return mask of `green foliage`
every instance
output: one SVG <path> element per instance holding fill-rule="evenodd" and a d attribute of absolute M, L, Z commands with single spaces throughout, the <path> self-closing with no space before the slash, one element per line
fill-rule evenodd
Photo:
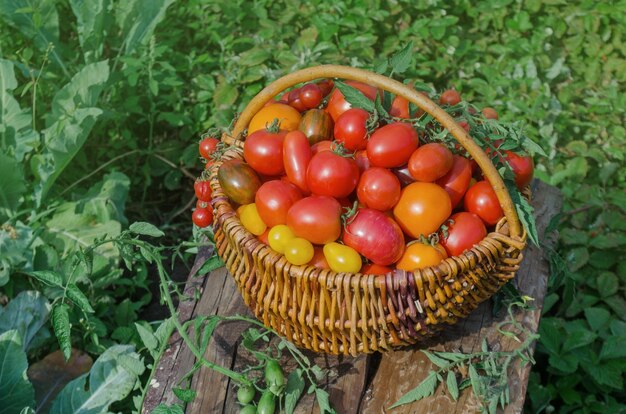
<path fill-rule="evenodd" d="M 0 358 L 3 362 L 0 366 L 0 402 L 3 412 L 12 414 L 19 413 L 25 407 L 34 407 L 34 390 L 27 378 L 26 372 L 28 365 L 26 354 L 23 349 L 21 337 L 17 330 L 11 330 L 0 334 Z"/>
<path fill-rule="evenodd" d="M 46 326 L 50 312 L 51 307 L 47 299 L 39 291 L 22 291 L 4 307 L 0 308 L 0 334 L 4 333 L 11 330 L 17 330 L 22 343 L 24 352 L 34 348 L 42 344 L 40 343 L 51 335 Z"/>

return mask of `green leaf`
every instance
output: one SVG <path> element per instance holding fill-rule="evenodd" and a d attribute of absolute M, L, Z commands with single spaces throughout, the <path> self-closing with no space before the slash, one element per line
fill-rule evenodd
<path fill-rule="evenodd" d="M 591 328 L 595 331 L 599 330 L 608 324 L 611 316 L 609 311 L 603 308 L 593 307 L 585 308 L 584 311 L 585 316 Z"/>
<path fill-rule="evenodd" d="M 436 388 L 437 384 L 437 375 L 435 371 L 430 371 L 427 377 L 416 387 L 405 394 L 397 401 L 393 405 L 389 407 L 389 409 L 394 408 L 401 405 L 413 402 L 418 401 L 433 394 Z"/>
<path fill-rule="evenodd" d="M 355 88 L 341 81 L 335 81 L 334 85 L 344 96 L 346 101 L 350 103 L 354 108 L 360 108 L 372 113 L 375 108 L 374 102 L 367 98 L 362 92 Z"/>
<path fill-rule="evenodd" d="M 154 360 L 158 355 L 159 342 L 151 330 L 139 323 L 135 322 L 135 326 L 144 346 L 147 348 Z"/>
<path fill-rule="evenodd" d="M 412 60 L 412 55 L 413 43 L 414 42 L 410 41 L 399 51 L 389 59 L 389 63 L 391 67 L 391 74 L 397 74 L 404 73 L 408 69 L 410 65 Z"/>
<path fill-rule="evenodd" d="M 0 369 L 0 405 L 3 413 L 17 413 L 25 407 L 35 407 L 34 390 L 32 385 L 27 378 L 27 373 L 28 363 L 26 354 L 23 350 L 22 342 L 18 332 L 14 330 L 0 334 Z"/>
<path fill-rule="evenodd" d="M 163 20 L 167 9 L 175 0 L 130 0 L 118 5 L 115 18 L 122 31 L 124 51 L 127 55 L 133 52 L 138 46 L 146 44 L 149 40 L 158 24 Z"/>
<path fill-rule="evenodd" d="M 149 236 L 154 237 L 161 237 L 166 234 L 152 224 L 145 222 L 135 222 L 130 225 L 129 230 L 136 234 Z"/>
<path fill-rule="evenodd" d="M 27 188 L 25 179 L 22 170 L 22 166 L 13 158 L 0 153 L 0 220 L 4 220 L 12 215 L 20 205 L 22 201 L 22 197 L 26 192 Z"/>
<path fill-rule="evenodd" d="M 315 388 L 315 392 L 317 401 L 321 414 L 327 413 L 332 414 L 336 414 L 336 412 L 331 406 L 329 400 L 329 393 L 324 390 L 320 388 Z"/>
<path fill-rule="evenodd" d="M 59 303 L 54 306 L 52 310 L 51 321 L 55 335 L 58 341 L 60 347 L 66 360 L 69 360 L 71 353 L 71 330 L 68 311 L 69 308 L 67 304 Z"/>
<path fill-rule="evenodd" d="M 70 0 L 70 5 L 77 21 L 77 28 L 81 47 L 83 51 L 83 55 L 86 63 L 91 63 L 99 59 L 102 55 L 104 43 L 103 37 L 106 33 L 105 27 L 108 16 L 109 0 Z"/>
<path fill-rule="evenodd" d="M 174 387 L 173 389 L 172 389 L 177 398 L 186 403 L 191 403 L 196 397 L 196 391 L 192 389 L 183 389 Z"/>
<path fill-rule="evenodd" d="M 288 377 L 286 386 L 285 391 L 285 402 L 284 409 L 286 414 L 291 414 L 293 413 L 299 399 L 303 392 L 305 385 L 301 369 L 296 369 L 291 372 Z"/>
<path fill-rule="evenodd" d="M 36 271 L 28 272 L 27 274 L 50 286 L 63 287 L 63 280 L 61 276 L 57 272 L 44 270 L 45 271 Z"/>
<path fill-rule="evenodd" d="M 12 330 L 17 330 L 22 341 L 24 351 L 28 351 L 34 338 L 41 329 L 46 330 L 45 326 L 50 313 L 51 307 L 47 299 L 39 291 L 22 291 L 15 297 L 4 307 L 0 309 L 0 334 Z"/>
<path fill-rule="evenodd" d="M 153 414 L 184 414 L 184 410 L 182 406 L 178 404 L 168 405 L 170 406 L 163 404 L 165 403 L 161 403 L 150 413 Z"/>
<path fill-rule="evenodd" d="M 459 396 L 459 391 L 456 377 L 453 371 L 448 371 L 447 379 L 446 382 L 448 390 L 450 394 L 455 401 L 457 401 Z"/>
<path fill-rule="evenodd" d="M 569 333 L 564 342 L 563 347 L 563 351 L 565 352 L 584 346 L 591 344 L 597 338 L 597 334 L 591 331 L 584 329 L 580 329 Z"/>
<path fill-rule="evenodd" d="M 426 355 L 431 362 L 435 365 L 440 368 L 445 368 L 449 366 L 451 364 L 447 360 L 440 358 L 437 356 L 425 350 L 421 350 L 422 353 Z"/>
<path fill-rule="evenodd" d="M 68 298 L 82 310 L 86 313 L 93 313 L 94 310 L 89 302 L 89 300 L 77 286 L 73 284 L 66 285 L 66 294 Z"/>
<path fill-rule="evenodd" d="M 138 379 L 137 375 L 123 366 L 119 361 L 123 357 L 130 358 L 143 365 L 139 356 L 132 346 L 122 345 L 114 345 L 106 350 L 95 362 L 89 374 L 85 374 L 67 384 L 54 401 L 50 413 L 55 414 L 73 413 L 78 414 L 93 414 L 106 412 L 111 404 L 128 396 L 135 386 Z"/>
<path fill-rule="evenodd" d="M 597 288 L 599 293 L 601 297 L 605 298 L 610 296 L 614 294 L 618 291 L 619 285 L 619 281 L 616 275 L 610 272 L 603 272 L 598 276 L 597 283 Z"/>
<path fill-rule="evenodd" d="M 606 339 L 603 344 L 600 354 L 600 359 L 602 360 L 613 359 L 626 358 L 626 348 L 624 345 L 626 342 L 626 336 L 613 336 Z"/>
<path fill-rule="evenodd" d="M 582 365 L 585 370 L 590 374 L 594 381 L 601 385 L 606 385 L 618 390 L 623 390 L 624 386 L 622 378 L 622 372 L 616 365 L 609 363 L 600 364 L 588 363 L 583 363 Z"/>
<path fill-rule="evenodd" d="M 534 215 L 534 210 L 528 201 L 519 191 L 513 181 L 505 180 L 505 183 L 516 209 L 516 211 L 522 225 L 526 230 L 528 237 L 533 244 L 539 247 L 539 240 Z"/>
<path fill-rule="evenodd" d="M 172 317 L 164 320 L 159 326 L 156 330 L 154 334 L 155 337 L 158 341 L 160 347 L 167 342 L 175 326 Z"/>
<path fill-rule="evenodd" d="M 224 266 L 224 262 L 219 255 L 215 254 L 205 261 L 197 273 L 199 275 L 203 275 L 208 273 L 223 266 Z"/>

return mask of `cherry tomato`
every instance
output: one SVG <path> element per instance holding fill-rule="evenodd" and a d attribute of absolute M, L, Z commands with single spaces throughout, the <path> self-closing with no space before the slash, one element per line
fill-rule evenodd
<path fill-rule="evenodd" d="M 468 122 L 464 120 L 459 120 L 461 121 L 457 121 L 458 125 L 461 127 L 468 133 L 470 132 L 470 126 Z"/>
<path fill-rule="evenodd" d="M 378 129 L 373 133 L 367 143 L 367 152 L 371 165 L 381 167 L 390 168 L 399 167 L 407 163 L 412 153 L 418 148 L 419 142 L 418 135 L 414 128 L 408 123 L 403 123 L 397 122 L 389 124 Z"/>
<path fill-rule="evenodd" d="M 459 93 L 455 90 L 454 89 L 450 89 L 445 91 L 441 94 L 439 102 L 443 105 L 448 105 L 452 106 L 457 104 L 461 102 L 461 97 Z"/>
<path fill-rule="evenodd" d="M 409 159 L 408 168 L 411 175 L 415 180 L 425 182 L 433 182 L 448 173 L 452 167 L 453 163 L 453 154 L 447 147 L 439 143 L 428 143 L 415 150 Z"/>
<path fill-rule="evenodd" d="M 314 144 L 324 140 L 329 140 L 332 138 L 333 128 L 333 121 L 328 113 L 321 109 L 312 109 L 305 112 L 299 124 L 298 129 L 305 134 L 310 144 Z"/>
<path fill-rule="evenodd" d="M 210 182 L 205 180 L 197 179 L 194 184 L 194 188 L 195 194 L 199 201 L 210 202 L 212 198 L 212 190 L 210 186 Z"/>
<path fill-rule="evenodd" d="M 396 268 L 408 271 L 412 271 L 423 268 L 438 265 L 442 260 L 446 258 L 446 255 L 441 253 L 441 251 L 431 245 L 419 242 L 415 242 L 407 245 L 403 255 L 396 265 Z"/>
<path fill-rule="evenodd" d="M 339 116 L 334 127 L 334 135 L 335 141 L 342 143 L 347 150 L 351 151 L 362 150 L 366 148 L 367 144 L 367 132 L 366 124 L 370 115 L 367 111 L 359 108 L 351 108 Z"/>
<path fill-rule="evenodd" d="M 207 160 L 204 166 L 204 169 L 207 170 L 211 168 L 214 164 L 215 162 L 211 159 L 212 160 Z"/>
<path fill-rule="evenodd" d="M 361 257 L 357 251 L 351 247 L 334 242 L 323 245 L 323 249 L 325 257 L 331 269 L 335 272 L 355 273 L 359 272 L 362 266 L 362 261 Z"/>
<path fill-rule="evenodd" d="M 291 183 L 281 180 L 273 180 L 263 183 L 256 193 L 255 202 L 259 214 L 264 223 L 270 227 L 286 223 L 287 213 L 293 204 L 302 198 L 300 191 Z"/>
<path fill-rule="evenodd" d="M 481 112 L 486 119 L 493 119 L 498 120 L 499 118 L 497 111 L 493 108 L 489 107 L 484 107 Z"/>
<path fill-rule="evenodd" d="M 244 404 L 244 405 L 249 403 L 253 400 L 256 393 L 254 386 L 250 385 L 243 385 L 238 388 L 237 393 L 237 399 L 239 403 Z"/>
<path fill-rule="evenodd" d="M 445 189 L 449 193 L 453 209 L 457 206 L 463 197 L 468 188 L 472 175 L 471 164 L 469 160 L 459 155 L 454 155 L 452 167 L 448 173 L 436 181 L 436 183 Z"/>
<path fill-rule="evenodd" d="M 357 196 L 359 201 L 366 207 L 382 211 L 390 210 L 400 199 L 401 187 L 399 179 L 388 169 L 377 167 L 372 167 L 362 174 L 357 187 Z"/>
<path fill-rule="evenodd" d="M 448 226 L 448 237 L 444 238 L 440 238 L 442 244 L 449 256 L 458 256 L 466 250 L 471 249 L 474 245 L 478 243 L 486 236 L 487 232 L 482 220 L 476 214 L 465 212 L 455 213 L 449 218 L 454 222 Z"/>
<path fill-rule="evenodd" d="M 238 211 L 242 225 L 251 233 L 258 236 L 264 233 L 267 227 L 260 216 L 257 208 L 255 203 L 251 203 L 240 207 Z"/>
<path fill-rule="evenodd" d="M 464 206 L 466 211 L 473 213 L 480 217 L 487 225 L 495 225 L 504 215 L 497 196 L 490 183 L 486 181 L 480 181 L 469 188 L 464 198 Z"/>
<path fill-rule="evenodd" d="M 306 180 L 306 173 L 308 165 L 312 157 L 311 148 L 306 136 L 301 131 L 291 131 L 285 137 L 283 143 L 283 163 L 288 180 L 299 188 L 305 194 L 309 192 L 308 186 Z"/>
<path fill-rule="evenodd" d="M 199 144 L 199 152 L 202 157 L 206 160 L 211 160 L 211 155 L 215 152 L 216 148 L 220 141 L 216 138 L 212 137 L 206 137 L 201 140 Z"/>
<path fill-rule="evenodd" d="M 316 84 L 320 89 L 322 91 L 322 95 L 325 97 L 331 92 L 334 86 L 334 82 L 330 79 L 325 79 L 320 81 L 316 82 Z"/>
<path fill-rule="evenodd" d="M 331 151 L 324 151 L 314 155 L 309 163 L 307 170 L 307 183 L 310 191 L 314 194 L 335 197 L 344 197 L 349 195 L 356 187 L 359 177 L 359 171 L 357 166 L 353 159 L 343 157 Z"/>
<path fill-rule="evenodd" d="M 323 98 L 323 93 L 321 89 L 318 85 L 313 83 L 314 84 L 307 84 L 301 87 L 299 95 L 302 102 L 307 109 L 315 108 L 319 106 Z"/>
<path fill-rule="evenodd" d="M 402 255 L 404 248 L 404 237 L 401 229 L 395 221 L 380 211 L 372 209 L 364 208 L 357 211 L 354 217 L 349 218 L 345 228 L 342 240 L 346 245 L 351 247 L 372 262 L 378 264 L 385 266 L 394 263 L 399 260 Z"/>
<path fill-rule="evenodd" d="M 360 150 L 355 153 L 355 161 L 358 167 L 360 172 L 362 173 L 369 168 L 370 168 L 370 164 L 369 159 L 367 156 L 367 152 L 364 150 Z"/>
<path fill-rule="evenodd" d="M 341 235 L 341 206 L 337 200 L 331 197 L 314 195 L 302 199 L 298 201 L 289 209 L 287 217 L 287 224 L 293 231 L 296 236 L 306 239 L 315 244 L 325 244 L 336 240 Z"/>
<path fill-rule="evenodd" d="M 404 232 L 413 238 L 418 238 L 422 235 L 427 236 L 439 229 L 451 213 L 452 207 L 448 193 L 438 185 L 431 183 L 414 182 L 403 189 L 401 195 L 400 199 L 394 208 L 393 213 L 396 220 Z"/>
<path fill-rule="evenodd" d="M 364 275 L 368 274 L 379 275 L 385 275 L 392 271 L 393 270 L 389 267 L 380 265 L 373 263 L 368 263 L 370 264 L 363 265 L 360 271 Z"/>
<path fill-rule="evenodd" d="M 271 248 L 277 252 L 284 253 L 286 247 L 290 241 L 296 237 L 292 230 L 288 226 L 281 224 L 282 225 L 277 225 L 271 228 L 268 234 L 268 241 Z"/>
<path fill-rule="evenodd" d="M 217 174 L 219 183 L 224 193 L 229 199 L 238 204 L 248 204 L 254 202 L 256 192 L 261 185 L 261 180 L 252 167 L 237 159 L 232 159 L 224 162 L 220 167 Z"/>
<path fill-rule="evenodd" d="M 280 131 L 276 134 L 264 129 L 255 132 L 247 137 L 244 146 L 244 158 L 249 165 L 261 174 L 272 176 L 279 175 L 284 173 L 283 155 L 283 142 L 287 131 Z"/>
<path fill-rule="evenodd" d="M 295 108 L 295 109 L 300 112 L 304 112 L 307 108 L 308 109 L 306 105 L 302 102 L 300 94 L 301 88 L 297 88 L 290 91 L 288 98 L 288 102 L 291 107 Z"/>
<path fill-rule="evenodd" d="M 260 130 L 264 130 L 273 123 L 276 118 L 279 121 L 281 130 L 290 131 L 297 129 L 301 118 L 300 114 L 297 110 L 290 106 L 282 103 L 273 103 L 273 104 L 263 107 L 251 120 L 248 127 L 248 135 Z"/>
<path fill-rule="evenodd" d="M 286 258 L 291 264 L 298 265 L 302 265 L 306 264 L 310 262 L 314 255 L 314 249 L 312 244 L 307 240 L 303 238 L 293 238 L 288 244 L 285 248 L 284 253 Z"/>
<path fill-rule="evenodd" d="M 330 269 L 330 267 L 325 257 L 323 252 L 323 248 L 319 247 L 320 246 L 315 246 L 314 249 L 314 253 L 313 258 L 309 261 L 308 265 L 322 269 Z"/>
<path fill-rule="evenodd" d="M 335 123 L 341 114 L 351 108 L 351 104 L 346 101 L 342 93 L 336 87 L 330 96 L 326 110 L 331 116 Z M 359 90 L 368 98 L 373 101 L 375 100 L 378 91 L 375 87 L 356 81 L 346 81 L 345 83 Z"/>
<path fill-rule="evenodd" d="M 532 181 L 534 170 L 534 165 L 532 157 L 528 156 L 521 156 L 509 151 L 505 151 L 505 158 L 515 175 L 515 182 L 520 191 Z"/>
<path fill-rule="evenodd" d="M 192 220 L 195 225 L 201 228 L 208 227 L 212 223 L 213 219 L 213 212 L 211 208 L 196 208 L 192 214 Z"/>
<path fill-rule="evenodd" d="M 331 151 L 335 146 L 335 145 L 332 141 L 328 140 L 324 140 L 318 142 L 311 146 L 311 151 L 313 156 L 320 152 L 327 151 Z"/>

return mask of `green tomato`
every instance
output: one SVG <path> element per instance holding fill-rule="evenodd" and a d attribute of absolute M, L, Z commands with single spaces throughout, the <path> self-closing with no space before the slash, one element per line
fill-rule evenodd
<path fill-rule="evenodd" d="M 275 395 L 269 391 L 265 391 L 259 401 L 257 408 L 257 414 L 273 414 L 275 411 L 276 402 L 275 404 Z"/>
<path fill-rule="evenodd" d="M 254 398 L 256 391 L 253 385 L 241 385 L 237 391 L 237 397 L 238 401 L 242 404 L 247 404 L 251 402 Z"/>
<path fill-rule="evenodd" d="M 240 220 L 243 226 L 251 233 L 258 236 L 264 233 L 267 227 L 261 218 L 256 207 L 256 203 L 252 203 L 240 207 L 237 211 L 240 216 Z"/>
<path fill-rule="evenodd" d="M 275 395 L 279 395 L 283 392 L 285 385 L 285 380 L 284 375 L 282 369 L 277 361 L 273 360 L 269 360 L 266 364 L 265 369 L 265 380 L 266 384 L 271 392 Z"/>
<path fill-rule="evenodd" d="M 360 255 L 354 248 L 334 242 L 331 243 L 325 244 L 323 249 L 324 255 L 331 269 L 336 272 L 356 273 L 360 271 L 362 264 L 362 260 Z"/>
<path fill-rule="evenodd" d="M 268 234 L 268 240 L 270 247 L 274 250 L 279 253 L 284 253 L 287 246 L 295 237 L 294 232 L 287 226 L 283 224 L 272 227 Z"/>
<path fill-rule="evenodd" d="M 298 265 L 303 265 L 311 261 L 314 255 L 314 249 L 312 244 L 308 240 L 301 238 L 294 238 L 288 242 L 288 244 L 284 252 L 286 258 L 291 264 Z"/>
<path fill-rule="evenodd" d="M 257 413 L 257 409 L 254 405 L 250 404 L 248 404 L 241 408 L 241 409 L 239 412 L 239 414 L 255 414 Z"/>

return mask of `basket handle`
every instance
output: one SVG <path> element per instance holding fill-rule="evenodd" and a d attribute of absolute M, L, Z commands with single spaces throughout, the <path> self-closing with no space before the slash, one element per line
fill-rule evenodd
<path fill-rule="evenodd" d="M 286 75 L 274 81 L 258 93 L 249 103 L 239 117 L 233 129 L 232 136 L 237 140 L 252 118 L 267 102 L 286 89 L 301 83 L 323 78 L 339 78 L 358 81 L 380 88 L 406 99 L 415 104 L 421 109 L 435 118 L 463 147 L 475 160 L 494 189 L 508 223 L 511 237 L 522 237 L 522 228 L 513 203 L 501 177 L 489 158 L 484 152 L 452 117 L 429 98 L 417 92 L 408 86 L 385 76 L 361 69 L 346 66 L 334 65 L 322 65 L 300 70 Z"/>

